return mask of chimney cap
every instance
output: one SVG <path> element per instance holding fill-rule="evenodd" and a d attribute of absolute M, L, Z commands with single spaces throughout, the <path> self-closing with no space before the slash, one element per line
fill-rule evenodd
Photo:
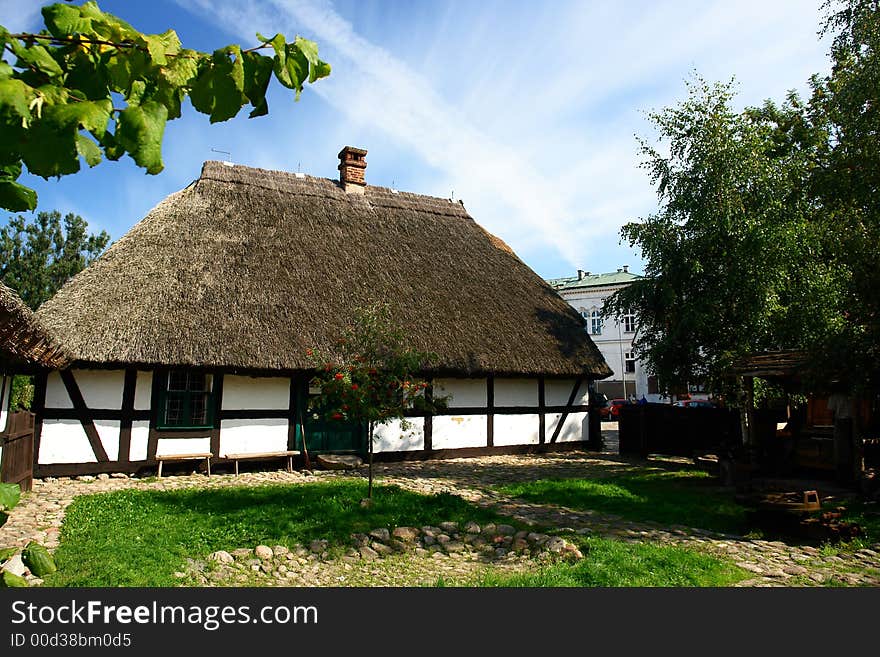
<path fill-rule="evenodd" d="M 622 270 L 623 272 L 628 273 L 628 270 L 629 266 L 630 265 L 627 264 L 623 265 Z"/>
<path fill-rule="evenodd" d="M 347 153 L 362 156 L 367 156 L 368 150 L 350 146 L 344 146 L 338 154 L 338 158 L 342 159 Z"/>

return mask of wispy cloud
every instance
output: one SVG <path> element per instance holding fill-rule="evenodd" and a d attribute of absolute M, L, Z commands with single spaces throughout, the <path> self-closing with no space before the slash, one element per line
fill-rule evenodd
<path fill-rule="evenodd" d="M 479 222 L 505 239 L 530 261 L 542 260 L 542 271 L 608 268 L 615 257 L 620 265 L 628 249 L 616 245 L 620 224 L 651 211 L 655 197 L 641 169 L 634 133 L 644 134 L 649 128 L 639 110 L 657 108 L 682 96 L 682 81 L 694 67 L 711 79 L 736 76 L 743 81 L 743 102 L 756 102 L 801 84 L 820 62 L 814 33 L 818 17 L 815 5 L 799 2 L 641 4 L 622 12 L 615 5 L 578 2 L 545 4 L 505 2 L 496 7 L 452 2 L 435 26 L 420 26 L 426 37 L 420 53 L 401 52 L 388 42 L 368 39 L 329 2 L 320 0 L 264 0 L 223 4 L 207 0 L 177 0 L 225 29 L 240 25 L 239 38 L 251 40 L 255 26 L 266 25 L 290 35 L 300 33 L 316 39 L 334 66 L 332 77 L 312 87 L 345 121 L 338 134 L 380 134 L 432 174 L 423 192 L 446 196 L 452 188 Z M 503 26 L 496 18 L 502 8 L 506 16 Z"/>

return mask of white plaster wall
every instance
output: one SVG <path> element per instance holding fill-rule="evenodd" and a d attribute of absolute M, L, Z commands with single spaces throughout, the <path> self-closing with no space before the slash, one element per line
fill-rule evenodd
<path fill-rule="evenodd" d="M 120 421 L 100 420 L 95 420 L 94 424 L 105 451 L 110 461 L 114 461 L 119 460 L 119 445 Z"/>
<path fill-rule="evenodd" d="M 465 416 L 437 416 L 433 418 L 432 441 L 433 449 L 447 449 L 467 447 L 487 447 L 487 415 L 467 415 Z"/>
<path fill-rule="evenodd" d="M 539 444 L 539 414 L 528 414 L 506 415 L 494 414 L 493 443 L 496 446 Z"/>
<path fill-rule="evenodd" d="M 72 372 L 85 401 L 86 406 L 91 409 L 110 409 L 117 410 L 121 409 L 124 384 L 124 371 L 120 370 L 109 371 L 97 370 L 73 370 Z"/>
<path fill-rule="evenodd" d="M 61 408 L 68 409 L 74 407 L 58 372 L 50 372 L 47 378 L 47 383 L 45 403 L 45 408 Z"/>
<path fill-rule="evenodd" d="M 135 410 L 150 410 L 153 372 L 149 371 L 137 371 L 134 405 Z"/>
<path fill-rule="evenodd" d="M 290 379 L 277 377 L 252 377 L 228 375 L 224 377 L 222 406 L 224 410 L 235 410 L 258 409 L 267 410 L 285 409 L 289 408 Z"/>
<path fill-rule="evenodd" d="M 288 428 L 287 419 L 237 419 L 237 420 L 221 420 L 220 445 L 220 457 L 229 454 L 275 452 L 287 450 Z M 224 400 L 226 392 L 224 379 Z"/>
<path fill-rule="evenodd" d="M 374 451 L 378 452 L 399 451 L 412 451 L 424 449 L 424 418 L 407 418 L 408 428 L 404 428 L 402 420 L 394 420 L 375 427 L 374 432 Z"/>
<path fill-rule="evenodd" d="M 434 383 L 435 396 L 452 395 L 448 402 L 448 408 L 463 407 L 485 407 L 487 403 L 487 379 L 436 379 Z"/>
<path fill-rule="evenodd" d="M 117 410 L 121 409 L 124 383 L 124 371 L 118 370 L 111 371 L 95 370 L 71 370 L 87 407 L 91 409 L 102 409 Z M 59 373 L 54 371 L 48 375 L 45 408 L 74 408 L 72 403 Z"/>
<path fill-rule="evenodd" d="M 533 379 L 496 378 L 494 381 L 494 407 L 515 406 L 532 406 L 536 407 L 538 404 L 538 381 Z"/>
<path fill-rule="evenodd" d="M 147 457 L 149 433 L 149 421 L 136 421 L 132 423 L 130 443 L 129 458 L 130 461 L 145 461 Z"/>
<path fill-rule="evenodd" d="M 568 380 L 557 380 L 547 379 L 545 382 L 545 403 L 549 406 L 563 406 L 567 404 L 570 395 L 575 383 L 574 379 Z M 589 387 L 587 381 L 583 381 L 573 403 L 575 405 L 587 405 L 589 402 Z"/>
<path fill-rule="evenodd" d="M 558 443 L 564 442 L 585 441 L 589 439 L 588 422 L 588 412 L 569 413 L 557 439 Z M 549 442 L 563 414 L 559 413 L 548 413 L 545 418 L 546 426 L 546 439 L 549 444 Z"/>
<path fill-rule="evenodd" d="M 161 438 L 158 440 L 157 455 L 170 455 L 196 453 L 210 453 L 210 437 L 202 438 Z"/>
<path fill-rule="evenodd" d="M 43 420 L 38 459 L 39 464 L 64 463 L 82 463 L 97 462 L 96 458 L 84 430 L 78 420 Z"/>
<path fill-rule="evenodd" d="M 2 391 L 0 391 L 0 397 L 2 397 L 3 401 L 2 407 L 0 407 L 0 432 L 5 430 L 9 415 L 12 375 L 0 377 L 0 385 L 2 385 Z M 0 454 L 2 454 L 2 447 L 0 447 Z"/>

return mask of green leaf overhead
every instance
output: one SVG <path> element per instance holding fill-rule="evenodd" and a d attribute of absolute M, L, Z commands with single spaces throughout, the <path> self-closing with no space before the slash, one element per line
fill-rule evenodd
<path fill-rule="evenodd" d="M 89 34 L 92 30 L 92 18 L 84 13 L 81 8 L 64 4 L 55 4 L 41 8 L 45 24 L 50 34 L 56 37 L 67 37 L 76 34 Z"/>
<path fill-rule="evenodd" d="M 241 51 L 236 45 L 215 52 L 211 59 L 205 62 L 190 92 L 190 97 L 194 107 L 201 112 L 209 114 L 211 123 L 224 121 L 234 117 L 246 102 L 244 91 L 244 68 Z"/>
<path fill-rule="evenodd" d="M 8 510 L 16 506 L 20 498 L 21 491 L 18 484 L 4 483 L 0 483 L 0 510 Z"/>
<path fill-rule="evenodd" d="M 273 59 L 254 52 L 244 52 L 243 57 L 244 76 L 245 84 L 244 92 L 254 109 L 248 114 L 251 118 L 268 114 L 268 107 L 265 97 L 266 92 L 271 79 L 273 68 Z"/>
<path fill-rule="evenodd" d="M 148 173 L 155 174 L 160 172 L 164 167 L 161 158 L 161 144 L 168 113 L 164 106 L 154 101 L 148 101 L 140 105 L 128 107 L 119 114 L 116 135 L 119 142 L 139 166 L 144 167 Z"/>
<path fill-rule="evenodd" d="M 76 136 L 76 143 L 77 151 L 87 163 L 91 167 L 97 166 L 103 158 L 101 149 L 96 143 L 79 132 Z"/>
<path fill-rule="evenodd" d="M 14 212 L 21 212 L 33 210 L 36 206 L 36 193 L 23 185 L 0 175 L 0 206 L 8 209 Z"/>
<path fill-rule="evenodd" d="M 208 53 L 184 48 L 173 28 L 159 34 L 144 34 L 117 16 L 102 11 L 95 1 L 76 6 L 60 2 L 41 8 L 46 29 L 38 34 L 12 34 L 0 25 L 0 131 L 0 164 L 14 163 L 42 177 L 69 175 L 80 170 L 81 159 L 93 167 L 103 159 L 117 160 L 127 153 L 151 175 L 162 171 L 161 148 L 166 122 L 180 117 L 183 102 L 188 96 L 196 110 L 209 116 L 212 124 L 235 117 L 244 105 L 251 104 L 250 118 L 267 114 L 266 94 L 273 75 L 298 98 L 306 81 L 313 82 L 329 74 L 329 66 L 318 58 L 317 45 L 299 36 L 291 44 L 280 34 L 245 50 L 233 44 Z M 34 208 L 36 193 L 16 181 L 19 176 L 0 172 L 0 207 L 16 211 Z M 256 52 L 263 48 L 275 54 L 270 57 Z"/>

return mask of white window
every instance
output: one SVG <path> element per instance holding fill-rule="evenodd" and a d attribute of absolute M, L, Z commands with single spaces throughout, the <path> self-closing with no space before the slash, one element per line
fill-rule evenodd
<path fill-rule="evenodd" d="M 631 310 L 627 314 L 623 315 L 623 328 L 624 332 L 629 333 L 635 333 L 635 315 Z"/>
<path fill-rule="evenodd" d="M 590 329 L 590 333 L 594 335 L 598 335 L 602 333 L 603 326 L 603 322 L 600 310 L 594 308 L 590 313 L 589 321 Z"/>
<path fill-rule="evenodd" d="M 625 364 L 625 373 L 634 373 L 636 368 L 635 365 L 636 361 L 635 356 L 633 352 L 625 352 L 624 356 Z"/>

